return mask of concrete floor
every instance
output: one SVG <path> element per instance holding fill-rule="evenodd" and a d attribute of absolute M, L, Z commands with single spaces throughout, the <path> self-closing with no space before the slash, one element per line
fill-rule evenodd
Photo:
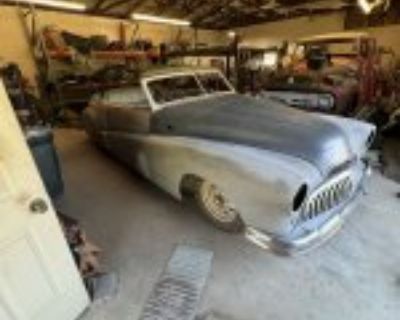
<path fill-rule="evenodd" d="M 208 248 L 215 253 L 213 267 L 199 311 L 200 319 L 233 320 L 316 319 L 399 320 L 400 309 L 400 203 L 395 194 L 400 191 L 399 185 L 377 174 L 371 180 L 368 194 L 362 201 L 341 232 L 326 245 L 304 255 L 291 258 L 278 257 L 262 250 L 245 241 L 241 236 L 234 236 L 217 231 L 191 209 L 178 203 L 143 179 L 133 174 L 100 152 L 89 143 L 85 135 L 79 131 L 59 130 L 56 136 L 62 163 L 67 192 L 59 205 L 64 212 L 78 218 L 92 239 L 104 249 L 103 260 L 106 267 L 117 272 L 121 281 L 118 296 L 102 305 L 94 304 L 84 316 L 82 320 L 126 320 L 137 319 L 154 283 L 158 278 L 176 244 L 191 244 Z"/>
<path fill-rule="evenodd" d="M 400 134 L 396 134 L 398 135 L 385 137 L 385 138 L 382 144 L 383 170 L 384 175 L 397 182 L 400 183 Z"/>

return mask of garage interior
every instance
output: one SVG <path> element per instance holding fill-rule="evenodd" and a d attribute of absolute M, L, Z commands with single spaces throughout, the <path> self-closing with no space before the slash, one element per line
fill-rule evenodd
<path fill-rule="evenodd" d="M 23 0 L 0 2 L 0 72 L 5 89 L 52 204 L 74 261 L 91 300 L 78 314 L 64 313 L 60 320 L 157 319 L 238 320 L 297 319 L 397 319 L 400 312 L 400 256 L 396 249 L 400 244 L 400 156 L 399 152 L 400 98 L 400 2 L 388 0 L 238 0 L 232 1 L 192 0 L 90 0 L 85 1 Z M 85 112 L 94 106 L 95 97 L 104 98 L 108 92 L 120 94 L 137 85 L 141 76 L 158 68 L 184 70 L 219 70 L 239 94 L 255 101 L 276 101 L 285 104 L 281 111 L 299 110 L 308 116 L 325 117 L 333 115 L 343 122 L 353 119 L 374 125 L 374 139 L 362 160 L 371 165 L 372 172 L 363 185 L 358 201 L 337 232 L 321 244 L 289 256 L 278 254 L 244 232 L 227 233 L 212 225 L 191 201 L 177 201 L 153 182 L 116 159 L 106 147 L 93 143 L 85 121 Z M 8 282 L 0 276 L 0 318 L 11 319 L 50 319 L 22 313 L 13 318 L 8 304 L 9 292 L 2 292 L 1 285 Z M 340 75 L 333 68 L 336 57 L 352 61 Z M 332 98 L 332 105 L 313 105 L 313 95 Z M 187 288 L 182 286 L 184 275 L 162 287 L 174 277 L 174 272 L 189 272 Z M 0 249 L 0 270 L 7 265 Z M 293 57 L 302 46 L 303 60 Z M 244 177 L 240 191 L 251 183 Z M 249 211 L 259 205 L 246 201 Z M 196 162 L 196 157 L 189 156 L 187 162 Z M 354 138 L 361 132 L 354 129 Z M 2 199 L 0 179 L 0 208 Z M 341 52 L 327 52 L 333 48 Z M 266 216 L 270 208 L 264 207 Z"/>

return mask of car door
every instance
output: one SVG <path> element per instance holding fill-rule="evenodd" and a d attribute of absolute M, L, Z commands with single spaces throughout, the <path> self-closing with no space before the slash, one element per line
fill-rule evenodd
<path fill-rule="evenodd" d="M 61 228 L 27 146 L 23 135 L 8 99 L 2 82 L 0 80 L 0 320 L 72 320 L 77 318 L 87 306 L 89 301 L 87 294 L 64 237 Z"/>

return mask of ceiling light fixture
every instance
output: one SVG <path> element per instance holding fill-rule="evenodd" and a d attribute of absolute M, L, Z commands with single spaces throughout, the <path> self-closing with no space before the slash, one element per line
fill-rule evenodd
<path fill-rule="evenodd" d="M 389 9 L 391 1 L 389 0 L 358 0 L 358 5 L 362 10 L 365 14 L 369 15 L 375 9 L 381 6 L 382 6 L 385 11 Z"/>
<path fill-rule="evenodd" d="M 85 11 L 86 9 L 86 5 L 82 3 L 73 2 L 69 1 L 55 0 L 17 0 L 17 3 L 23 3 L 36 5 L 40 6 L 47 7 L 62 9 L 66 9 L 76 11 Z"/>
<path fill-rule="evenodd" d="M 175 19 L 162 17 L 154 16 L 146 14 L 135 13 L 131 15 L 132 19 L 140 21 L 143 21 L 155 23 L 167 24 L 179 26 L 190 26 L 192 22 L 185 20 Z"/>
<path fill-rule="evenodd" d="M 371 12 L 373 8 L 373 4 L 372 6 L 367 0 L 358 0 L 358 4 L 359 6 L 365 14 L 369 15 Z"/>
<path fill-rule="evenodd" d="M 229 30 L 227 34 L 229 38 L 235 38 L 237 34 L 236 33 L 235 31 L 231 30 L 230 32 Z"/>

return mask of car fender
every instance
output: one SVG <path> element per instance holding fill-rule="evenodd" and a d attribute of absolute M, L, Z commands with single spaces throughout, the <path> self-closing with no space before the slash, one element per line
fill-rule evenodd
<path fill-rule="evenodd" d="M 333 115 L 319 115 L 319 116 L 341 128 L 347 137 L 351 147 L 353 151 L 357 156 L 358 158 L 362 158 L 368 150 L 372 143 L 376 135 L 376 127 L 372 124 L 366 122 Z"/>
<path fill-rule="evenodd" d="M 235 144 L 216 142 L 203 139 L 154 135 L 123 134 L 108 132 L 106 138 L 108 147 L 119 154 L 128 148 L 131 155 L 125 155 L 120 158 L 129 159 L 134 167 L 150 180 L 176 198 L 182 199 L 181 184 L 185 175 L 194 175 L 216 184 L 218 187 L 241 214 L 246 223 L 271 228 L 280 228 L 289 221 L 294 196 L 302 184 L 306 183 L 311 189 L 320 183 L 322 178 L 319 171 L 312 165 L 300 159 L 269 151 Z M 115 150 L 117 141 L 119 145 L 119 151 Z"/>

